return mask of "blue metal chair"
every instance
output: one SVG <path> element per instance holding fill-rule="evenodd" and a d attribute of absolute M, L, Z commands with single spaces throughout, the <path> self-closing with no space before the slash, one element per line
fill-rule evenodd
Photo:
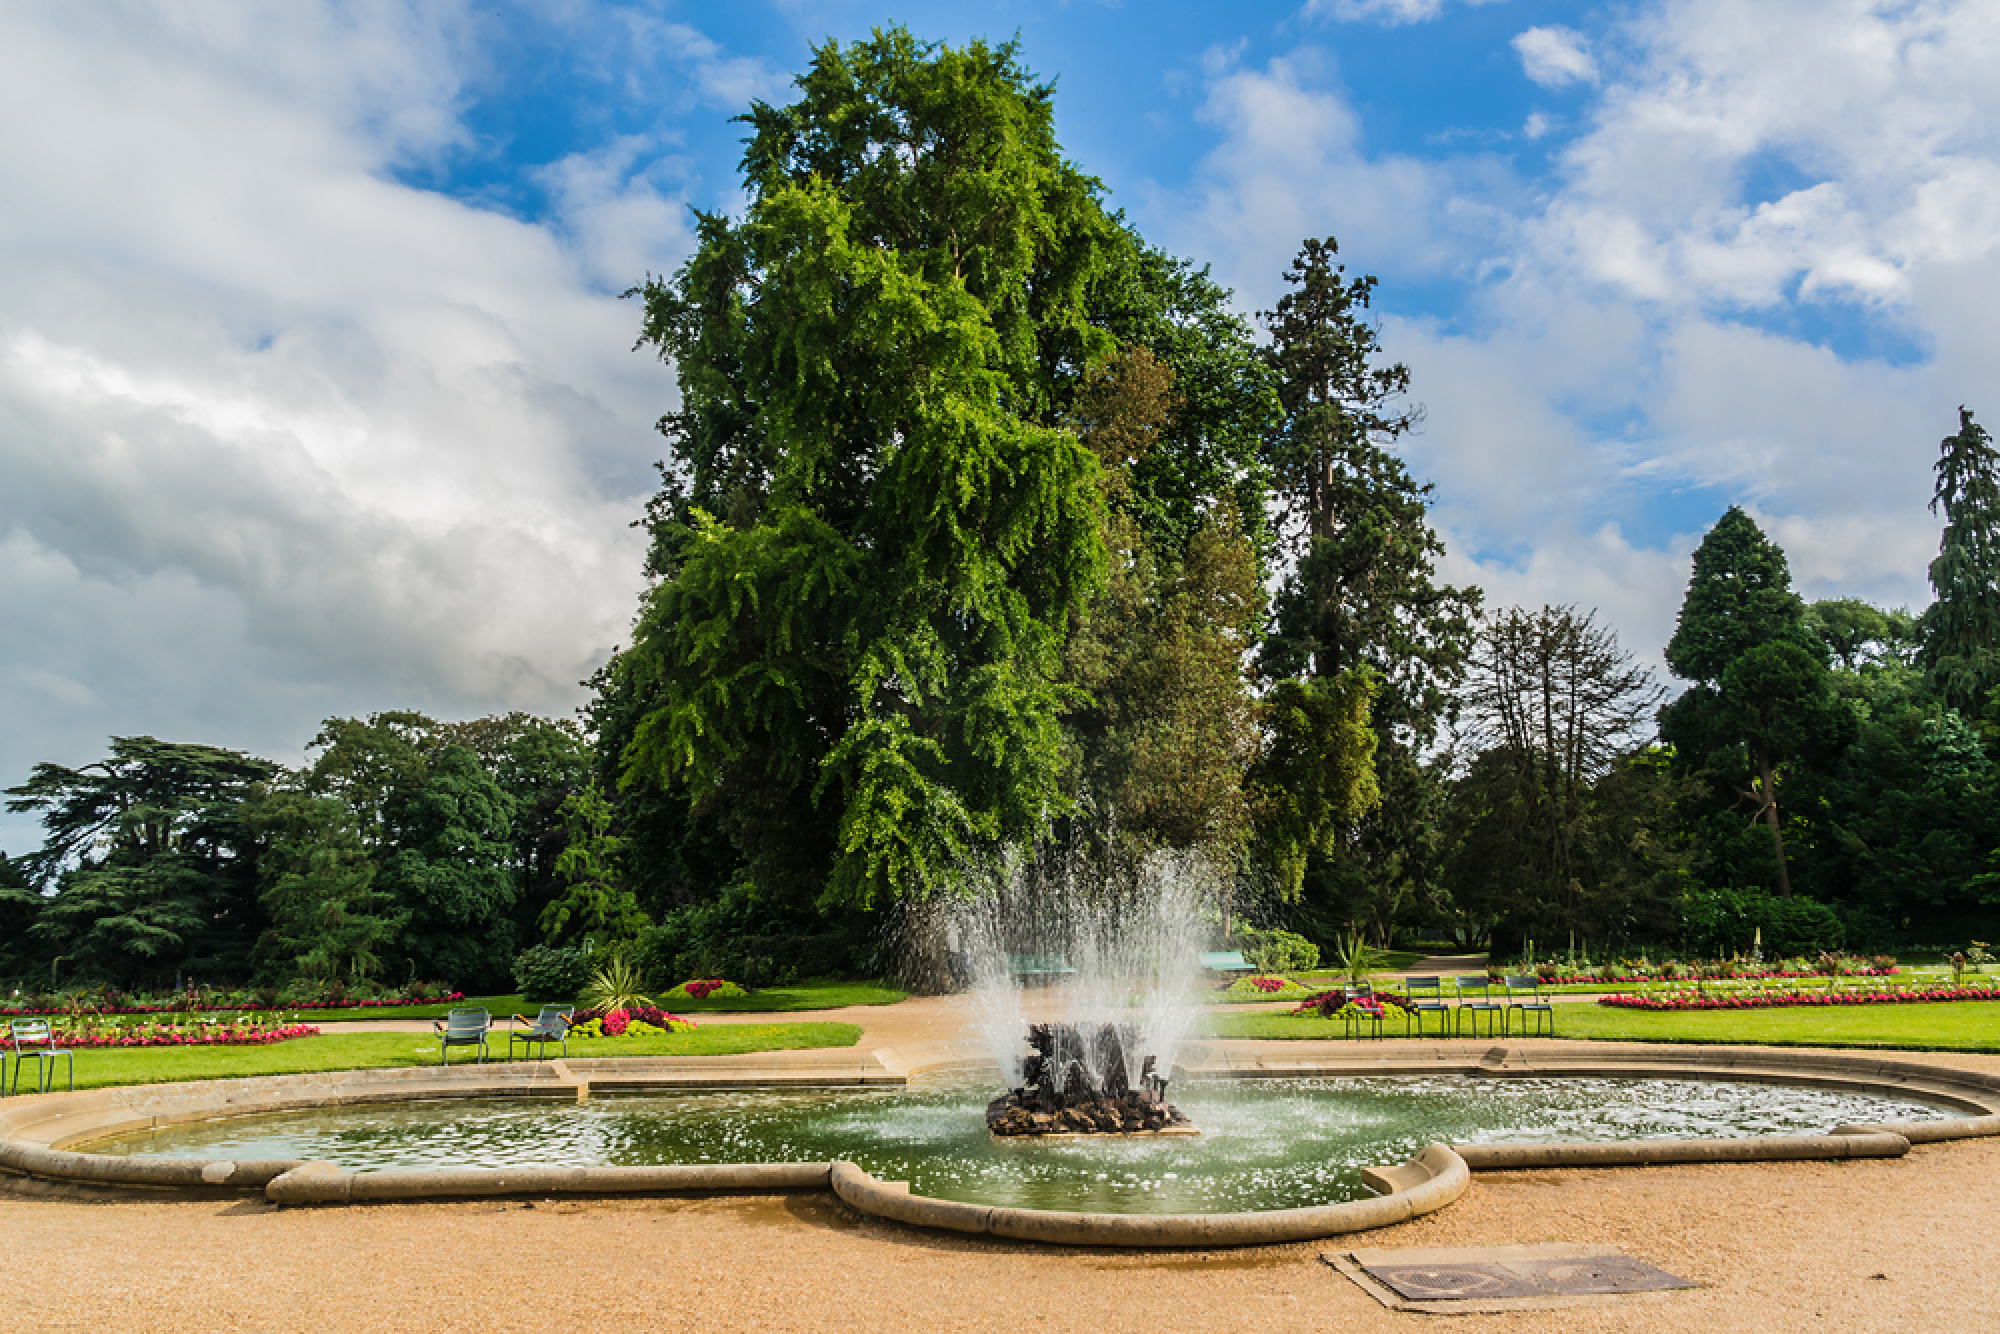
<path fill-rule="evenodd" d="M 1488 1036 L 1496 1036 L 1495 1025 L 1505 1021 L 1506 1001 L 1492 998 L 1490 981 L 1485 975 L 1457 977 L 1458 1004 L 1453 1015 L 1453 1033 L 1455 1037 L 1469 1015 L 1473 1037 L 1479 1037 L 1479 1017 L 1485 1014 L 1488 1022 Z"/>
<path fill-rule="evenodd" d="M 54 1061 L 59 1056 L 67 1062 L 67 1089 L 74 1090 L 74 1051 L 56 1046 L 51 1027 L 46 1019 L 15 1019 L 10 1021 L 7 1043 L 15 1062 L 11 1091 L 17 1092 L 22 1063 L 31 1057 L 36 1060 L 37 1068 L 36 1092 L 43 1092 L 45 1087 L 44 1062 L 49 1066 L 46 1082 L 52 1085 Z M 0 1061 L 0 1076 L 4 1076 L 4 1061 Z"/>
<path fill-rule="evenodd" d="M 1545 1015 L 1547 1035 L 1553 1036 L 1553 1006 L 1540 991 L 1540 980 L 1538 976 L 1508 976 L 1505 980 L 1509 1010 L 1502 1028 L 1511 1027 L 1511 1014 L 1516 1011 L 1522 1013 L 1523 1035 L 1528 1035 L 1529 1015 L 1535 1016 L 1535 1035 L 1542 1035 Z"/>
<path fill-rule="evenodd" d="M 1451 1007 L 1445 1002 L 1442 987 L 1443 978 L 1436 976 L 1408 977 L 1404 981 L 1407 1000 L 1405 1011 L 1406 1037 L 1413 1029 L 1416 1036 L 1424 1036 L 1424 1015 L 1436 1013 L 1440 1020 L 1439 1036 L 1445 1036 L 1451 1022 Z"/>
<path fill-rule="evenodd" d="M 483 1063 L 486 1058 L 488 1034 L 491 1020 L 489 1012 L 482 1008 L 453 1009 L 441 1024 L 433 1023 L 441 1038 L 440 1056 L 442 1065 L 448 1065 L 448 1050 L 454 1046 L 476 1046 L 478 1050 L 478 1062 Z"/>
<path fill-rule="evenodd" d="M 514 1046 L 518 1043 L 528 1046 L 531 1058 L 538 1043 L 545 1048 L 548 1043 L 560 1043 L 563 1056 L 567 1056 L 566 1041 L 567 1030 L 574 1013 L 574 1008 L 558 1005 L 545 1005 L 536 1019 L 525 1030 L 509 1029 L 509 1060 L 513 1059 Z M 521 1017 L 516 1014 L 515 1019 L 518 1023 Z"/>

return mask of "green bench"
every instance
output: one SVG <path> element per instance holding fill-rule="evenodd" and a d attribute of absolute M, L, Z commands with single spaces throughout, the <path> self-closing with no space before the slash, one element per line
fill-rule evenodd
<path fill-rule="evenodd" d="M 1207 972 L 1228 974 L 1255 972 L 1254 968 L 1245 958 L 1241 952 L 1204 952 L 1199 955 L 1201 965 Z"/>
<path fill-rule="evenodd" d="M 1058 954 L 1008 954 L 1007 962 L 1010 975 L 1023 982 L 1036 981 L 1045 983 L 1061 977 L 1075 974 L 1077 970 L 1068 964 L 1065 956 Z"/>

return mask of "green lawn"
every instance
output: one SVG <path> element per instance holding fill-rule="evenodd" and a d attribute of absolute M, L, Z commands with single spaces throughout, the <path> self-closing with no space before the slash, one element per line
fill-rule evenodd
<path fill-rule="evenodd" d="M 864 1005 L 888 1005 L 907 999 L 908 993 L 879 982 L 811 981 L 790 986 L 769 988 L 732 1000 L 666 1000 L 656 996 L 654 1001 L 675 1014 L 801 1012 Z M 497 1020 L 515 1014 L 535 1015 L 541 1002 L 529 1002 L 522 994 L 468 997 L 455 1002 L 389 1007 L 299 1011 L 303 1022 L 381 1019 L 438 1019 L 454 1008 L 475 1007 L 488 1009 Z"/>
<path fill-rule="evenodd" d="M 826 1010 L 848 1006 L 875 1006 L 895 1004 L 908 998 L 907 992 L 876 982 L 809 982 L 792 986 L 765 988 L 745 997 L 690 1000 L 656 998 L 663 1007 L 676 1014 L 694 1014 L 707 1012 L 752 1013 Z"/>
<path fill-rule="evenodd" d="M 76 1087 L 85 1088 L 296 1073 L 404 1067 L 437 1063 L 439 1050 L 436 1039 L 420 1033 L 346 1033 L 294 1039 L 268 1046 L 101 1049 L 76 1052 Z M 570 1057 L 653 1056 L 710 1056 L 772 1050 L 851 1047 L 860 1039 L 862 1028 L 851 1024 L 810 1022 L 799 1023 L 701 1026 L 688 1033 L 639 1038 L 573 1040 L 569 1045 Z M 488 1050 L 493 1059 L 504 1059 L 508 1050 L 505 1032 L 496 1028 Z M 469 1062 L 471 1056 L 461 1048 L 452 1054 L 453 1065 Z"/>
<path fill-rule="evenodd" d="M 1785 1008 L 1737 1011 L 1673 1012 L 1632 1011 L 1593 1004 L 1572 1004 L 1556 1007 L 1557 1037 L 1596 1040 L 1976 1051 L 2000 1051 L 2000 1002 L 1951 1002 L 1931 1004 Z M 1345 1037 L 1345 1026 L 1339 1019 L 1297 1018 L 1283 1012 L 1235 1012 L 1208 1015 L 1209 1034 L 1216 1037 L 1267 1039 L 1324 1039 Z M 1385 1036 L 1403 1036 L 1402 1019 L 1392 1011 L 1382 1028 Z"/>

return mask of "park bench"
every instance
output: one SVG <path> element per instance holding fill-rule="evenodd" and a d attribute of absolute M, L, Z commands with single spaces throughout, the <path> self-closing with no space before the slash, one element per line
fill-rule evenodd
<path fill-rule="evenodd" d="M 1065 956 L 1058 954 L 1043 954 L 1024 953 L 1007 955 L 1007 962 L 1010 976 L 1023 982 L 1047 983 L 1061 977 L 1075 974 L 1077 970 L 1068 964 Z"/>
<path fill-rule="evenodd" d="M 1254 968 L 1245 958 L 1241 952 L 1202 952 L 1199 957 L 1201 965 L 1207 972 L 1228 974 L 1253 972 Z"/>

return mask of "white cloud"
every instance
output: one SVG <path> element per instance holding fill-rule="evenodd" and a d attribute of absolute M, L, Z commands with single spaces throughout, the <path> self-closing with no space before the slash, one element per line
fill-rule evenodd
<path fill-rule="evenodd" d="M 564 714 L 582 697 L 577 683 L 628 632 L 643 541 L 632 529 L 661 447 L 651 423 L 672 402 L 671 374 L 631 346 L 639 313 L 614 292 L 678 262 L 689 245 L 679 166 L 658 137 L 620 137 L 546 168 L 551 221 L 537 226 L 396 181 L 397 172 L 468 148 L 461 103 L 468 26 L 454 5 L 288 3 L 11 9 L 0 44 L 0 171 L 10 202 L 0 214 L 0 477 L 0 694 L 11 720 L 0 740 L 0 785 L 18 782 L 35 760 L 89 761 L 112 732 L 148 732 L 294 758 L 322 715 L 411 706 L 454 717 L 514 707 Z M 687 57 L 719 97 L 743 71 L 697 50 Z M 17 819 L 0 828 L 0 845 L 19 852 L 33 837 Z"/>
<path fill-rule="evenodd" d="M 1446 572 L 1487 586 L 1490 601 L 1600 606 L 1632 649 L 1652 657 L 1673 627 L 1693 544 L 1729 503 L 1744 503 L 1788 551 L 1797 586 L 1810 598 L 1852 594 L 1891 604 L 1923 605 L 1938 523 L 1926 508 L 1937 446 L 1961 401 L 1985 412 L 2000 345 L 2000 88 L 1985 73 L 2000 63 L 2000 9 L 1964 0 L 1886 7 L 1859 0 L 1664 0 L 1586 45 L 1572 33 L 1535 28 L 1514 43 L 1531 76 L 1598 87 L 1547 177 L 1525 181 L 1497 158 L 1405 158 L 1371 151 L 1365 122 L 1306 55 L 1211 70 L 1205 112 L 1220 136 L 1182 210 L 1177 248 L 1214 257 L 1249 309 L 1270 305 L 1280 270 L 1303 235 L 1336 233 L 1353 270 L 1385 275 L 1377 305 L 1394 312 L 1400 281 L 1456 277 L 1468 283 L 1468 301 L 1449 324 L 1384 318 L 1385 350 L 1410 365 L 1429 423 L 1406 447 L 1414 473 L 1437 484 L 1435 516 L 1452 546 Z"/>
<path fill-rule="evenodd" d="M 1357 21 L 1374 20 L 1393 25 L 1421 22 L 1437 18 L 1443 11 L 1443 0 L 1310 0 L 1302 13 L 1309 18 L 1329 18 L 1341 21 Z"/>
<path fill-rule="evenodd" d="M 1581 34 L 1564 26 L 1531 27 L 1512 39 L 1512 45 L 1518 54 L 1528 79 L 1544 87 L 1558 88 L 1577 83 L 1594 84 L 1598 79 L 1598 67 Z"/>

